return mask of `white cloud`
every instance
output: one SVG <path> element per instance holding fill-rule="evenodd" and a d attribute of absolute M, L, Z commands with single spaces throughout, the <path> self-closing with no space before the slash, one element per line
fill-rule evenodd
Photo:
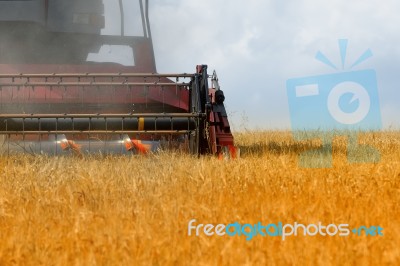
<path fill-rule="evenodd" d="M 369 47 L 375 56 L 359 68 L 375 68 L 378 74 L 381 101 L 387 125 L 399 122 L 395 119 L 400 110 L 395 99 L 399 97 L 397 70 L 397 56 L 400 56 L 400 37 L 398 33 L 400 2 L 393 0 L 380 1 L 376 0 L 365 1 L 361 0 L 348 1 L 344 0 L 327 1 L 305 0 L 296 0 L 280 1 L 276 0 L 222 1 L 205 0 L 201 1 L 186 0 L 168 1 L 155 0 L 151 2 L 150 14 L 158 69 L 159 72 L 193 72 L 196 64 L 208 64 L 211 69 L 216 69 L 227 98 L 226 102 L 230 111 L 236 113 L 246 112 L 250 126 L 267 127 L 290 127 L 285 83 L 288 78 L 326 73 L 333 71 L 314 59 L 315 54 L 319 49 L 336 63 L 341 64 L 337 44 L 337 38 L 349 38 L 348 61 L 354 60 Z"/>

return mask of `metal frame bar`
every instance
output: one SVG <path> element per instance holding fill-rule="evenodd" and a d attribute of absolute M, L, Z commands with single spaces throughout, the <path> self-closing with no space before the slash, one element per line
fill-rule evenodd
<path fill-rule="evenodd" d="M 86 87 L 91 86 L 141 86 L 180 87 L 186 87 L 191 84 L 187 82 L 177 82 L 181 78 L 192 78 L 194 74 L 183 73 L 179 74 L 174 73 L 168 74 L 144 73 L 80 73 L 82 74 L 74 73 L 69 74 L 67 73 L 50 73 L 48 74 L 0 74 L 0 87 L 11 87 L 19 86 L 32 87 L 39 86 L 56 87 L 61 86 L 65 87 L 72 86 L 82 86 Z M 173 78 L 177 80 L 176 82 L 173 81 L 169 82 L 159 80 L 162 78 Z M 144 78 L 143 82 L 128 80 L 131 78 Z M 96 78 L 108 79 L 111 81 L 96 81 Z M 154 81 L 146 81 L 147 78 L 152 79 L 158 79 Z M 123 79 L 122 81 L 118 81 L 118 79 Z M 68 82 L 64 80 L 68 78 Z M 36 79 L 43 79 L 41 81 Z"/>
<path fill-rule="evenodd" d="M 192 78 L 196 74 L 184 73 L 166 73 L 162 74 L 152 73 L 53 73 L 37 74 L 31 73 L 33 74 L 25 73 L 12 73 L 10 74 L 0 74 L 0 78 L 72 78 L 95 77 L 93 78 L 100 77 L 106 77 L 110 78 L 121 77 L 144 77 L 149 78 L 153 77 L 178 78 Z"/>
<path fill-rule="evenodd" d="M 112 113 L 108 114 L 0 114 L 0 119 L 15 118 L 29 119 L 30 118 L 60 118 L 58 119 L 67 118 L 142 118 L 140 117 L 147 118 L 151 117 L 158 118 L 191 118 L 204 117 L 206 114 L 196 113 L 163 113 L 159 114 L 151 113 L 147 113 L 125 114 L 117 114 Z"/>
<path fill-rule="evenodd" d="M 115 135 L 122 134 L 129 134 L 133 133 L 142 134 L 162 135 L 167 134 L 188 134 L 193 130 L 116 130 L 112 131 L 102 130 L 93 130 L 77 131 L 79 130 L 71 131 L 63 131 L 61 130 L 45 131 L 0 131 L 0 134 L 9 135 L 44 135 L 53 134 L 57 135 L 66 134 L 83 134 L 87 135 L 100 134 L 104 134 L 106 135 L 111 134 Z"/>
<path fill-rule="evenodd" d="M 151 83 L 131 82 L 90 82 L 64 82 L 60 81 L 58 82 L 32 82 L 16 83 L 18 82 L 12 83 L 0 83 L 0 87 L 24 86 L 26 87 L 39 86 L 49 86 L 53 87 L 62 86 L 118 86 L 174 86 L 172 87 L 179 86 L 189 86 L 189 83 L 161 83 L 155 82 Z"/>

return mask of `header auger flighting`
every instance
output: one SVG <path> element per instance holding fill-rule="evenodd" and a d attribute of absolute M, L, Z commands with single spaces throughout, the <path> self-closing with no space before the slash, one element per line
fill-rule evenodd
<path fill-rule="evenodd" d="M 148 1 L 142 0 L 121 1 L 117 0 L 33 0 L 29 1 L 0 1 L 0 109 L 0 134 L 3 140 L 2 151 L 8 153 L 18 152 L 59 154 L 70 152 L 81 155 L 90 152 L 115 153 L 145 153 L 162 147 L 188 150 L 193 154 L 228 154 L 236 158 L 236 152 L 224 105 L 224 93 L 220 90 L 216 73 L 208 74 L 206 65 L 199 65 L 193 74 L 157 74 L 156 69 L 148 13 Z"/>

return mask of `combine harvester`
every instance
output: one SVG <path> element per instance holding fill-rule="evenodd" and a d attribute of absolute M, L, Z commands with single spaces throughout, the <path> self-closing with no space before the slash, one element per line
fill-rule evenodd
<path fill-rule="evenodd" d="M 217 74 L 208 75 L 206 65 L 198 65 L 194 74 L 157 74 L 148 14 L 148 0 L 46 0 L 0 1 L 0 133 L 2 141 L 2 152 L 8 154 L 23 152 L 35 154 L 94 153 L 145 153 L 163 147 L 172 147 L 186 150 L 195 155 L 208 154 L 237 156 L 224 105 L 224 95 L 218 84 Z"/>

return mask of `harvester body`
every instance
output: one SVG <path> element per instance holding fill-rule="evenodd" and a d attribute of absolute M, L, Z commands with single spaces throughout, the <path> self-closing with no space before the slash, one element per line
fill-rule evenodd
<path fill-rule="evenodd" d="M 172 141 L 179 150 L 184 146 L 193 154 L 221 154 L 225 146 L 233 150 L 233 139 L 230 129 L 216 74 L 208 75 L 206 65 L 197 66 L 195 73 L 157 74 L 148 11 L 148 0 L 31 0 L 27 1 L 0 1 L 0 132 L 4 140 L 3 146 L 7 152 L 20 150 L 25 152 L 58 154 L 68 151 L 81 154 L 88 152 L 121 153 L 146 153 Z M 218 86 L 209 89 L 209 81 Z"/>

